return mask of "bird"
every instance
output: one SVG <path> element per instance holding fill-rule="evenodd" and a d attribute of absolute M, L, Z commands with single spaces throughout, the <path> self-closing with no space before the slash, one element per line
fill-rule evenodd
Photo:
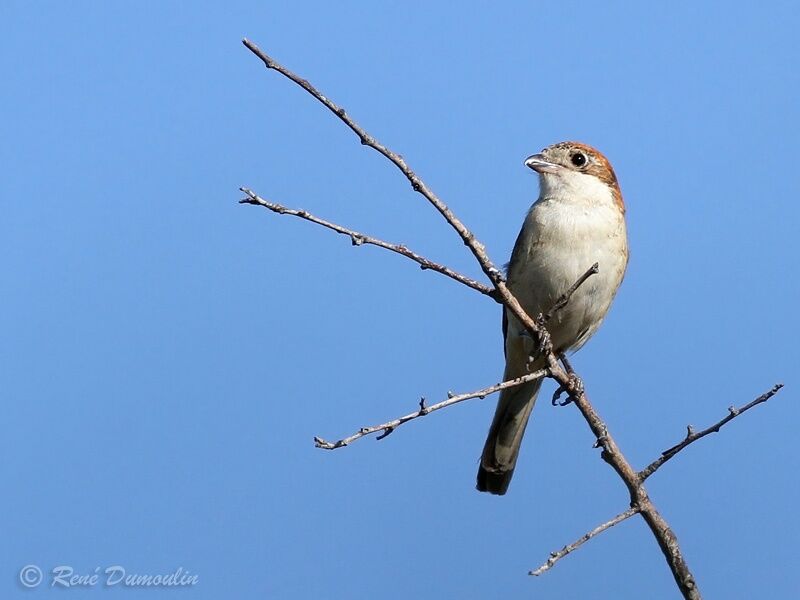
<path fill-rule="evenodd" d="M 549 311 L 560 297 L 596 262 L 599 270 L 576 290 L 569 300 L 546 324 L 555 354 L 578 351 L 598 329 L 610 307 L 624 276 L 628 261 L 628 246 L 625 217 L 625 206 L 616 175 L 608 159 L 596 149 L 584 143 L 565 141 L 550 146 L 526 159 L 524 165 L 538 173 L 540 194 L 528 211 L 507 266 L 507 286 L 530 317 L 534 318 Z M 480 460 L 476 486 L 479 491 L 499 495 L 506 494 L 515 469 L 524 433 L 541 385 L 542 379 L 505 389 L 501 392 Z M 546 357 L 540 354 L 536 342 L 508 309 L 503 307 L 503 326 L 506 381 L 546 367 Z"/>

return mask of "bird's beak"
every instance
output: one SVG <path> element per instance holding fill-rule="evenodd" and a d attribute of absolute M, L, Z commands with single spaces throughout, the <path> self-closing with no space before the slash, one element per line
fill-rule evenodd
<path fill-rule="evenodd" d="M 555 173 L 561 166 L 546 160 L 543 154 L 536 154 L 527 158 L 524 163 L 527 167 L 539 173 Z"/>

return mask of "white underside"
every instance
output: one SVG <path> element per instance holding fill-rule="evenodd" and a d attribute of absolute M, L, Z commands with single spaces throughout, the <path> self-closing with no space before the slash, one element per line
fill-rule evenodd
<path fill-rule="evenodd" d="M 627 261 L 627 242 L 624 218 L 607 186 L 595 177 L 574 173 L 571 177 L 544 175 L 541 179 L 542 194 L 529 211 L 509 267 L 508 286 L 528 313 L 534 317 L 549 310 L 560 296 L 597 261 L 600 271 L 588 279 L 575 293 L 568 304 L 557 313 L 547 326 L 556 350 L 577 350 L 595 333 L 607 313 L 625 272 Z M 506 341 L 509 363 L 517 363 L 531 351 L 531 340 L 523 334 L 517 320 L 510 315 Z"/>

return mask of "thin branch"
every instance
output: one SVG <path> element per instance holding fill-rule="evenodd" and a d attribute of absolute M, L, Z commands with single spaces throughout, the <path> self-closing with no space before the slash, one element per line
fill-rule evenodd
<path fill-rule="evenodd" d="M 542 318 L 542 323 L 547 323 L 554 315 L 554 314 L 567 305 L 573 295 L 581 285 L 593 275 L 599 273 L 599 263 L 595 262 L 567 291 L 559 297 L 552 307 Z"/>
<path fill-rule="evenodd" d="M 572 375 L 565 386 L 576 406 L 580 411 L 596 439 L 596 445 L 602 449 L 601 457 L 612 467 L 627 487 L 631 500 L 631 506 L 637 507 L 660 547 L 680 592 L 686 600 L 700 600 L 701 596 L 694 578 L 682 554 L 676 535 L 651 500 L 637 473 L 622 453 L 605 424 L 589 401 L 582 385 L 573 382 L 578 376 Z M 556 378 L 555 371 L 552 377 Z"/>
<path fill-rule="evenodd" d="M 390 434 L 398 427 L 410 421 L 455 404 L 474 398 L 483 398 L 489 395 L 508 388 L 515 387 L 534 380 L 540 379 L 549 375 L 549 369 L 541 369 L 515 379 L 502 382 L 480 390 L 459 395 L 448 394 L 448 399 L 427 407 L 423 398 L 420 402 L 420 407 L 417 411 L 381 424 L 362 428 L 354 434 L 334 442 L 329 442 L 319 437 L 314 438 L 316 447 L 328 450 L 332 450 L 344 447 L 361 438 L 379 432 L 383 433 L 376 439 L 382 439 Z"/>
<path fill-rule="evenodd" d="M 362 437 L 381 431 L 382 433 L 376 439 L 380 440 L 388 436 L 400 425 L 429 413 L 466 400 L 477 397 L 482 398 L 489 394 L 533 380 L 542 378 L 549 374 L 549 369 L 543 369 L 519 378 L 498 384 L 482 390 L 458 396 L 451 396 L 446 400 L 426 408 L 423 398 L 420 402 L 420 410 L 379 425 L 361 428 L 357 433 L 334 442 L 329 442 L 319 437 L 314 438 L 316 447 L 329 450 L 337 449 L 345 446 Z M 292 214 L 332 229 L 340 233 L 351 235 L 362 235 L 339 226 L 321 220 L 306 212 L 289 209 L 279 205 L 265 201 L 246 188 L 239 188 L 250 197 L 240 202 L 252 203 L 264 206 L 269 209 L 282 214 Z M 549 318 L 565 305 L 578 288 L 592 275 L 598 272 L 597 262 L 577 280 L 556 302 L 547 314 Z M 561 359 L 572 374 L 572 370 L 565 356 L 561 355 Z M 376 240 L 382 248 L 387 243 Z M 492 290 L 486 295 L 491 295 Z"/>
<path fill-rule="evenodd" d="M 307 80 L 297 75 L 274 60 L 248 39 L 243 39 L 242 43 L 263 62 L 266 68 L 274 70 L 301 87 L 332 112 L 359 137 L 361 144 L 372 148 L 384 156 L 398 168 L 412 185 L 413 190 L 425 197 L 457 232 L 466 246 L 472 251 L 485 273 L 494 284 L 505 281 L 502 272 L 493 265 L 483 246 L 449 208 L 414 172 L 402 157 L 378 141 L 347 115 L 346 111 L 320 92 Z"/>
<path fill-rule="evenodd" d="M 536 569 L 529 572 L 529 575 L 538 576 L 552 568 L 558 561 L 566 556 L 597 535 L 638 513 L 638 509 L 632 507 L 616 516 L 610 520 L 598 526 L 585 534 L 574 542 L 564 547 L 560 550 L 552 553 L 546 562 Z"/>
<path fill-rule="evenodd" d="M 768 391 L 749 403 L 739 408 L 732 406 L 728 409 L 729 413 L 722 419 L 711 426 L 699 432 L 695 432 L 691 426 L 687 427 L 687 434 L 684 440 L 678 444 L 662 452 L 661 456 L 652 462 L 639 473 L 640 480 L 644 481 L 669 460 L 692 443 L 712 433 L 719 432 L 722 427 L 743 413 L 758 405 L 766 402 L 778 393 L 785 386 L 781 383 L 777 383 Z"/>
<path fill-rule="evenodd" d="M 295 216 L 322 226 L 343 235 L 349 236 L 354 246 L 367 245 L 377 246 L 404 256 L 419 264 L 422 269 L 436 271 L 483 294 L 495 298 L 495 290 L 445 266 L 430 260 L 414 252 L 405 246 L 384 241 L 374 237 L 355 231 L 315 216 L 304 210 L 292 209 L 276 203 L 265 200 L 249 189 L 242 187 L 241 191 L 246 194 L 247 198 L 240 200 L 240 203 L 261 206 L 275 213 Z"/>
<path fill-rule="evenodd" d="M 711 433 L 719 432 L 724 425 L 757 405 L 765 403 L 774 396 L 785 386 L 781 383 L 775 385 L 768 391 L 749 403 L 739 408 L 730 406 L 728 415 L 713 425 L 699 432 L 695 432 L 691 426 L 687 427 L 687 436 L 682 442 L 663 452 L 661 456 L 639 472 L 640 481 L 644 481 L 672 457 L 692 443 Z M 620 522 L 640 512 L 635 508 L 630 508 L 609 521 L 600 525 L 571 544 L 556 552 L 552 552 L 547 562 L 528 574 L 538 576 L 548 570 L 559 560 L 579 547 L 585 542 Z M 573 372 L 571 366 L 563 354 L 560 358 L 569 372 Z"/>
<path fill-rule="evenodd" d="M 343 108 L 339 106 L 323 94 L 307 80 L 299 76 L 274 60 L 248 39 L 243 39 L 242 43 L 263 62 L 266 68 L 276 71 L 302 88 L 327 108 L 359 137 L 362 144 L 375 150 L 384 156 L 398 168 L 412 185 L 412 189 L 422 195 L 441 215 L 458 234 L 462 241 L 470 250 L 482 269 L 496 289 L 495 300 L 501 302 L 516 316 L 529 333 L 537 340 L 544 355 L 553 351 L 549 333 L 532 318 L 528 314 L 506 286 L 503 274 L 493 263 L 486 252 L 485 247 L 452 211 L 409 166 L 402 157 L 378 141 L 352 119 Z M 566 380 L 566 374 L 562 372 L 562 379 Z"/>

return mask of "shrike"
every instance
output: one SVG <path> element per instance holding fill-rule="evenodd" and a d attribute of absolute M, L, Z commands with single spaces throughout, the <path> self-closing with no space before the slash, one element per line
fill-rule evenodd
<path fill-rule="evenodd" d="M 513 249 L 507 275 L 507 286 L 532 318 L 550 310 L 559 297 L 571 287 L 596 261 L 600 271 L 585 282 L 547 324 L 555 353 L 577 350 L 596 332 L 607 313 L 625 273 L 628 257 L 624 204 L 615 173 L 609 161 L 596 149 L 578 142 L 560 142 L 527 159 L 524 164 L 539 174 L 540 195 L 528 212 Z M 483 451 L 477 478 L 477 490 L 500 495 L 506 493 L 516 465 L 522 439 L 541 384 L 539 380 L 502 391 Z M 545 358 L 530 355 L 536 352 L 535 343 L 512 313 L 504 309 L 503 324 L 506 362 L 504 380 L 516 378 L 546 366 Z"/>

